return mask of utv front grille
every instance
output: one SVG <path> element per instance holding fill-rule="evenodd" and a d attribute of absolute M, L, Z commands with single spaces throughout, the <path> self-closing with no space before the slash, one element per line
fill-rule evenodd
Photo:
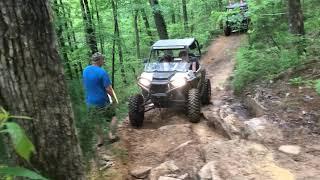
<path fill-rule="evenodd" d="M 168 84 L 152 84 L 150 89 L 150 93 L 152 94 L 159 93 L 166 93 L 168 90 Z"/>

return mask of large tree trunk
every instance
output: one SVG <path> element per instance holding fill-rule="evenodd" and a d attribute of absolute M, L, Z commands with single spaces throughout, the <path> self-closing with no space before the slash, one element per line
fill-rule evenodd
<path fill-rule="evenodd" d="M 300 35 L 304 35 L 304 27 L 303 14 L 301 6 L 300 0 L 288 0 L 288 15 L 289 27 L 289 31 L 293 34 Z"/>
<path fill-rule="evenodd" d="M 167 39 L 169 38 L 167 30 L 165 21 L 163 16 L 160 10 L 158 0 L 149 0 L 150 2 L 151 7 L 153 11 L 153 14 L 156 26 L 159 36 L 160 39 Z"/>
<path fill-rule="evenodd" d="M 188 32 L 188 18 L 187 13 L 186 0 L 182 0 L 182 6 L 183 12 L 184 26 L 185 32 Z"/>
<path fill-rule="evenodd" d="M 147 34 L 149 36 L 150 40 L 150 45 L 154 44 L 153 43 L 153 37 L 152 33 L 150 29 L 150 25 L 145 11 L 142 7 L 141 11 L 143 20 L 144 20 L 144 22 Z"/>
<path fill-rule="evenodd" d="M 82 13 L 86 31 L 86 40 L 89 47 L 90 47 L 91 51 L 92 54 L 98 51 L 96 37 L 94 28 L 92 20 L 91 15 L 88 4 L 88 1 L 86 0 L 80 0 L 81 7 L 82 9 Z"/>
<path fill-rule="evenodd" d="M 74 119 L 69 96 L 66 89 L 66 84 L 62 66 L 56 49 L 55 33 L 52 26 L 51 12 L 47 0 L 1 0 L 0 5 L 0 100 L 0 104 L 8 109 L 10 113 L 32 117 L 32 120 L 24 121 L 21 122 L 35 146 L 37 152 L 31 159 L 31 163 L 32 167 L 38 169 L 43 175 L 55 180 L 61 179 L 80 180 L 85 179 L 81 158 L 81 152 L 78 140 L 76 134 Z"/>
<path fill-rule="evenodd" d="M 140 38 L 139 34 L 138 21 L 138 15 L 139 13 L 138 12 L 140 11 L 136 10 L 134 12 L 134 26 L 135 34 L 136 46 L 136 50 L 137 57 L 139 60 L 141 56 L 140 47 Z"/>

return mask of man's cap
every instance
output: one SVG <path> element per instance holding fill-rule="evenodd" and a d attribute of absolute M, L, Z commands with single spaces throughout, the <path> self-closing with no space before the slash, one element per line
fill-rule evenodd
<path fill-rule="evenodd" d="M 97 61 L 105 57 L 104 56 L 102 53 L 98 52 L 97 52 L 93 54 L 91 58 L 92 61 Z"/>

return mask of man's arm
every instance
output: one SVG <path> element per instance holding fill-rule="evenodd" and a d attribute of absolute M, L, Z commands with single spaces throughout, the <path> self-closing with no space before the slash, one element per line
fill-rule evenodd
<path fill-rule="evenodd" d="M 113 102 L 117 102 L 116 99 L 115 94 L 114 96 L 114 91 L 111 85 L 110 84 L 107 88 L 106 86 L 106 92 L 112 97 L 113 101 Z"/>

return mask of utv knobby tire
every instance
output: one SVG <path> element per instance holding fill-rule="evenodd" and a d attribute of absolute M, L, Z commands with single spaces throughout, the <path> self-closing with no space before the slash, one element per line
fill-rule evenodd
<path fill-rule="evenodd" d="M 205 79 L 202 90 L 202 100 L 201 98 L 202 104 L 206 105 L 210 104 L 211 96 L 211 84 L 210 79 Z"/>
<path fill-rule="evenodd" d="M 188 110 L 188 117 L 191 123 L 196 123 L 200 121 L 200 113 L 201 107 L 200 94 L 198 89 L 190 89 L 188 93 L 188 102 L 187 106 Z"/>
<path fill-rule="evenodd" d="M 231 30 L 232 32 L 231 27 L 227 26 L 224 28 L 224 32 L 225 36 L 230 36 L 231 34 Z"/>
<path fill-rule="evenodd" d="M 134 127 L 140 127 L 143 125 L 144 117 L 144 112 L 145 110 L 143 105 L 144 101 L 144 99 L 142 95 L 140 93 L 129 98 L 129 118 L 130 124 Z"/>

